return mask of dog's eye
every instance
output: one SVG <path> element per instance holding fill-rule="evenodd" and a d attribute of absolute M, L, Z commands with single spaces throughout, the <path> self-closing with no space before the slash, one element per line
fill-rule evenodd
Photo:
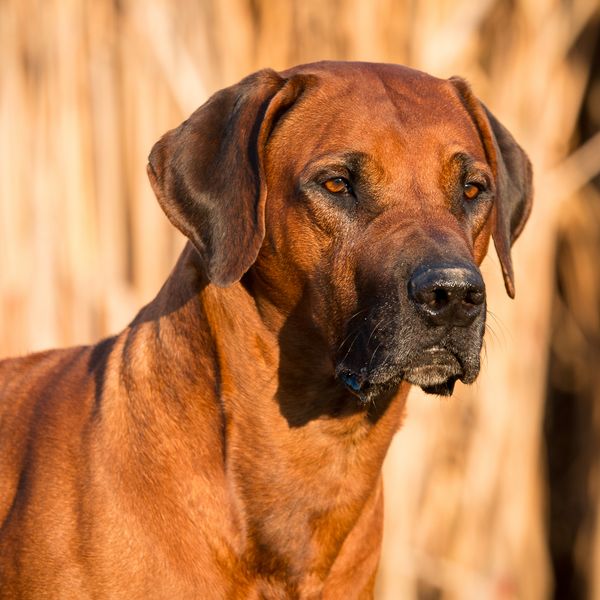
<path fill-rule="evenodd" d="M 479 183 L 475 182 L 466 182 L 463 187 L 463 193 L 466 199 L 471 200 L 476 199 L 483 190 L 483 186 Z"/>
<path fill-rule="evenodd" d="M 352 188 L 348 180 L 342 177 L 336 177 L 327 180 L 322 184 L 325 189 L 329 192 L 333 194 L 352 194 Z"/>

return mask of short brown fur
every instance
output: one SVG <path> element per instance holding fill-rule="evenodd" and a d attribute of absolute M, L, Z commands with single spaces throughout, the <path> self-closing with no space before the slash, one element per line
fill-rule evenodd
<path fill-rule="evenodd" d="M 262 71 L 219 93 L 155 146 L 150 158 L 149 177 L 167 215 L 191 240 L 160 293 L 123 332 L 94 346 L 52 351 L 0 362 L 0 598 L 372 598 L 382 533 L 382 463 L 392 437 L 400 426 L 409 385 L 396 358 L 410 345 L 410 356 L 421 353 L 412 331 L 424 325 L 410 314 L 404 290 L 410 273 L 429 256 L 479 265 L 493 234 L 510 292 L 513 288 L 509 249 L 527 217 L 531 199 L 528 160 L 509 134 L 483 109 L 462 80 L 443 81 L 403 67 L 354 63 L 317 63 L 281 73 Z M 369 326 L 365 349 L 375 335 L 380 345 L 368 355 L 374 392 L 363 402 L 339 381 L 339 364 L 353 359 L 360 333 L 352 327 L 367 314 L 389 316 L 385 325 Z M 328 197 L 319 184 L 335 161 L 361 165 L 354 198 Z M 458 185 L 464 157 L 490 184 L 489 200 L 464 208 Z M 475 356 L 475 377 L 483 326 L 461 329 L 456 351 Z"/>

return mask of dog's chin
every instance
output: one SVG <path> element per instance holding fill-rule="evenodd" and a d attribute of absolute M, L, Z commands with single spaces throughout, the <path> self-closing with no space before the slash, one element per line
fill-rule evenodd
<path fill-rule="evenodd" d="M 450 396 L 453 392 L 456 380 L 472 381 L 477 374 L 465 373 L 462 363 L 456 355 L 444 349 L 432 348 L 419 355 L 404 372 L 403 378 L 411 384 L 419 386 L 425 393 L 446 396 Z"/>
<path fill-rule="evenodd" d="M 456 381 L 460 380 L 466 383 L 472 383 L 478 374 L 478 364 L 465 368 L 461 360 L 454 354 L 444 349 L 432 348 L 419 353 L 408 365 L 388 365 L 379 367 L 370 372 L 363 369 L 359 372 L 339 366 L 336 372 L 337 377 L 362 403 L 366 404 L 385 394 L 394 393 L 403 380 L 419 387 L 426 393 L 449 397 L 453 392 Z"/>
<path fill-rule="evenodd" d="M 414 368 L 407 370 L 404 375 L 404 379 L 410 383 L 419 386 L 425 393 L 445 396 L 450 396 L 453 392 L 456 381 L 461 378 L 462 372 L 454 369 L 452 365 L 428 365 Z"/>

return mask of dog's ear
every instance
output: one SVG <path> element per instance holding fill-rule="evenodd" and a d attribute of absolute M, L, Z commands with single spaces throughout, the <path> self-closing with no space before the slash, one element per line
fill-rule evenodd
<path fill-rule="evenodd" d="M 264 173 L 264 152 L 269 135 L 277 120 L 302 92 L 307 79 L 298 75 L 285 80 L 272 70 L 263 70 L 247 77 L 237 84 L 218 92 L 178 127 L 164 135 L 154 146 L 149 157 L 148 173 L 152 186 L 161 206 L 171 222 L 189 238 L 202 258 L 209 280 L 220 286 L 226 286 L 240 279 L 255 260 L 263 241 L 265 230 L 264 205 L 267 191 Z"/>
<path fill-rule="evenodd" d="M 512 245 L 520 234 L 531 211 L 533 194 L 531 163 L 527 156 L 508 131 L 474 95 L 467 82 L 457 76 L 449 79 L 457 90 L 463 103 L 472 117 L 482 139 L 487 157 L 496 178 L 496 197 L 492 215 L 493 219 L 492 235 L 503 273 L 506 291 L 512 299 L 515 294 L 514 276 L 510 250 Z"/>

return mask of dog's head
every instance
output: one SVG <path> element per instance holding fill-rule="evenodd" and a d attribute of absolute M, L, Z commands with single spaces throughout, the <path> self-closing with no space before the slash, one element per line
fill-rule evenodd
<path fill-rule="evenodd" d="M 301 305 L 300 326 L 319 333 L 331 374 L 364 402 L 404 380 L 437 394 L 450 394 L 457 379 L 471 383 L 478 373 L 486 310 L 484 282 L 478 269 L 492 236 L 501 264 L 508 294 L 515 295 L 510 249 L 528 217 L 531 205 L 531 169 L 528 159 L 505 128 L 485 109 L 462 79 L 441 80 L 401 66 L 353 63 L 317 63 L 282 72 L 261 71 L 218 93 L 176 129 L 166 134 L 153 148 L 148 167 L 151 183 L 167 216 L 191 240 L 200 255 L 209 281 L 219 286 L 229 286 L 245 276 L 252 293 L 274 311 L 288 316 Z"/>

